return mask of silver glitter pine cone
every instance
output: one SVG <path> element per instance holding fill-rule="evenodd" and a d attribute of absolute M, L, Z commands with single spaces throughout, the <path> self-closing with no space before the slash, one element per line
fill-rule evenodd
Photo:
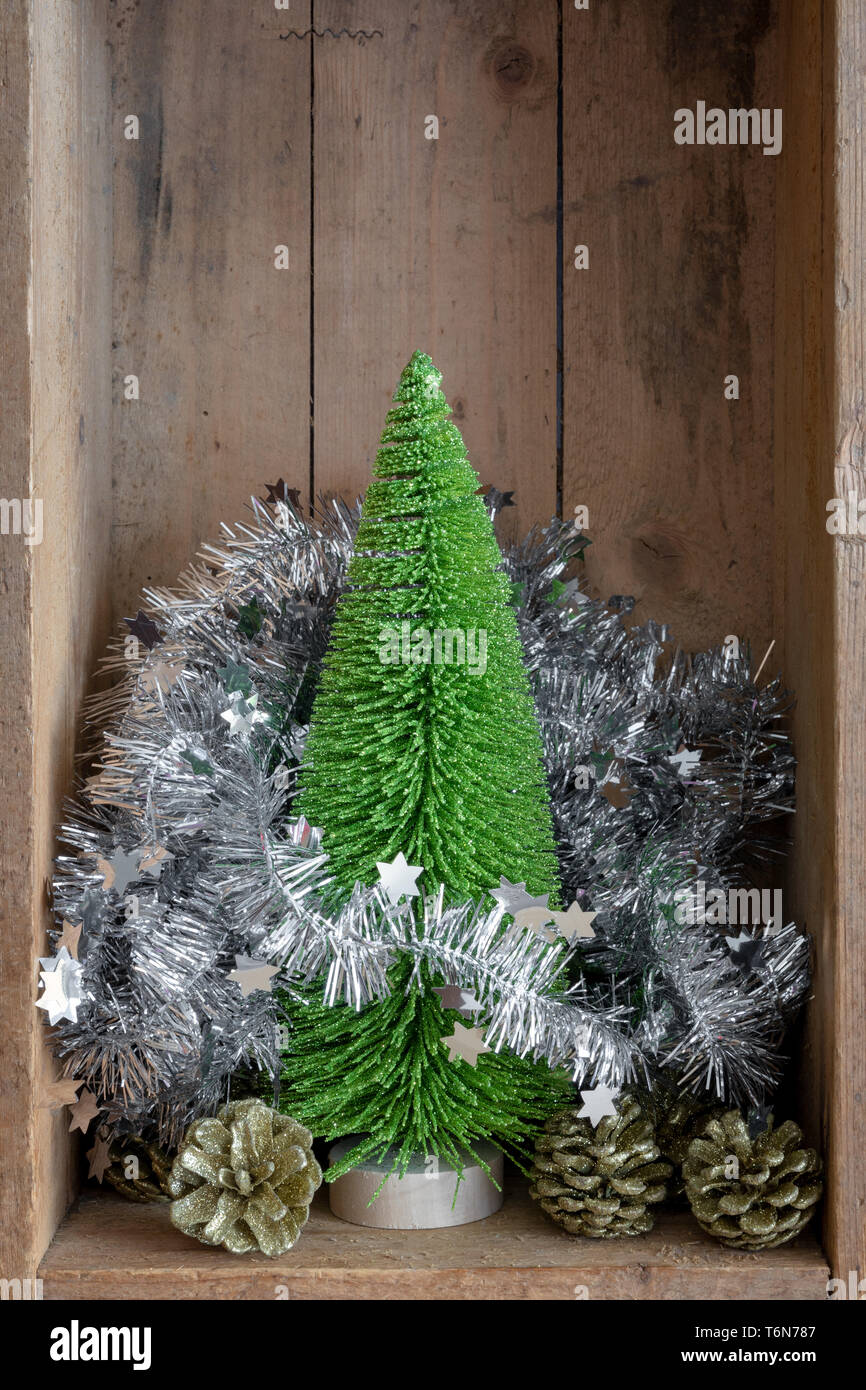
<path fill-rule="evenodd" d="M 239 1254 L 257 1250 L 272 1258 L 281 1255 L 295 1244 L 308 1217 L 310 1203 L 322 1180 L 322 1172 L 312 1152 L 312 1134 L 291 1117 L 279 1114 L 255 1097 L 223 1106 L 216 1117 L 199 1119 L 190 1125 L 174 1161 L 168 1185 L 172 1196 L 171 1221 L 177 1228 L 201 1241 Z"/>
<path fill-rule="evenodd" d="M 815 1151 L 802 1146 L 803 1134 L 795 1122 L 787 1121 L 774 1130 L 771 1119 L 769 1127 L 753 1139 L 740 1113 L 732 1110 L 708 1121 L 702 1135 L 692 1140 L 683 1170 L 686 1192 L 693 1212 L 701 1227 L 727 1247 L 755 1251 L 776 1247 L 794 1238 L 808 1223 L 822 1194 L 821 1163 Z"/>
<path fill-rule="evenodd" d="M 595 1128 L 588 1118 L 578 1118 L 580 1106 L 559 1110 L 550 1117 L 536 1147 L 530 1192 L 547 1214 L 570 1234 L 605 1239 L 647 1234 L 655 1223 L 651 1207 L 665 1199 L 672 1166 L 661 1158 L 654 1136 L 652 1121 L 637 1098 L 627 1092 L 616 1101 L 618 1115 L 603 1118 Z"/>

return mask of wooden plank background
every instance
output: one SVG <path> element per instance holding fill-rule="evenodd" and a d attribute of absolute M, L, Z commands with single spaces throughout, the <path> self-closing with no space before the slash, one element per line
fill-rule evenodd
<path fill-rule="evenodd" d="M 222 522 L 244 519 L 249 498 L 281 475 L 298 485 L 308 501 L 310 222 L 310 57 L 308 44 L 280 42 L 287 16 L 256 0 L 220 5 L 217 23 L 213 0 L 118 0 L 113 7 L 114 97 L 114 430 L 113 604 L 116 620 L 132 611 L 144 583 L 170 584 Z M 128 113 L 140 117 L 140 140 L 125 140 L 122 121 Z M 123 382 L 130 373 L 140 378 L 140 400 L 125 400 Z M 275 246 L 288 247 L 289 269 L 275 270 Z"/>
<path fill-rule="evenodd" d="M 115 221 L 114 604 L 118 616 L 132 609 L 143 582 L 171 582 L 202 540 L 242 514 L 246 500 L 279 474 L 301 490 L 355 496 L 364 490 L 396 378 L 415 346 L 429 350 L 443 370 L 449 399 L 482 478 L 520 493 L 520 526 L 549 519 L 556 509 L 556 9 L 519 0 L 503 5 L 318 1 L 307 23 L 246 0 L 215 26 L 204 0 L 145 6 L 120 0 L 116 23 Z M 120 110 L 141 116 L 141 141 L 121 139 Z M 141 377 L 141 401 L 125 401 L 121 383 L 129 371 Z M 273 246 L 289 245 L 290 271 L 274 270 Z M 428 115 L 439 119 L 439 140 L 424 138 Z M 308 403 L 315 392 L 312 450 Z"/>
<path fill-rule="evenodd" d="M 714 7 L 624 0 L 615 6 L 563 7 L 565 396 L 564 429 L 564 504 L 589 507 L 588 574 L 600 597 L 626 593 L 639 599 L 634 618 L 671 622 L 676 640 L 688 649 L 721 642 L 727 633 L 750 638 L 760 658 L 772 637 L 772 466 L 773 189 L 776 159 L 753 147 L 678 146 L 674 141 L 674 111 L 703 99 L 709 107 L 778 106 L 772 8 L 749 0 Z M 724 377 L 739 376 L 740 400 L 724 399 Z M 589 270 L 574 269 L 574 246 L 588 246 Z"/>
<path fill-rule="evenodd" d="M 582 12 L 552 2 L 460 0 L 318 0 L 283 11 L 246 0 L 214 19 L 204 0 L 113 4 L 115 188 L 113 608 L 118 617 L 131 610 L 144 582 L 170 583 L 198 545 L 279 474 L 301 490 L 356 496 L 365 488 L 390 396 L 402 365 L 417 346 L 433 353 L 481 481 L 516 491 L 517 506 L 502 515 L 501 535 L 512 538 L 555 513 L 559 473 L 566 511 L 583 502 L 590 510 L 588 576 L 597 594 L 635 593 L 640 617 L 670 621 L 680 642 L 693 648 L 736 632 L 764 650 L 772 631 L 771 420 L 774 160 L 753 149 L 686 149 L 673 143 L 673 110 L 700 97 L 774 105 L 774 45 L 768 5 L 742 0 L 698 22 L 689 6 L 647 7 L 634 0 Z M 557 315 L 563 332 L 563 454 L 557 458 Z M 559 153 L 563 185 L 563 299 L 557 304 L 557 199 Z M 724 401 L 722 379 L 731 370 L 740 376 L 741 400 Z M 141 141 L 122 139 L 122 114 L 139 114 Z M 590 245 L 590 271 L 573 270 L 571 247 Z M 140 379 L 140 401 L 123 399 L 122 379 L 133 371 Z M 290 270 L 273 269 L 273 247 L 288 245 Z M 558 70 L 563 74 L 561 152 L 557 148 Z M 438 119 L 438 140 L 424 138 L 429 116 Z"/>
<path fill-rule="evenodd" d="M 386 0 L 315 0 L 316 29 L 382 31 L 363 45 L 348 39 L 315 38 L 315 468 L 318 487 L 357 494 L 366 488 L 387 405 L 402 366 L 417 347 L 430 353 L 444 374 L 444 387 L 481 481 L 517 491 L 520 511 L 502 518 L 513 529 L 549 519 L 556 509 L 556 226 L 557 6 L 519 0 L 494 5 L 420 0 L 398 6 Z M 426 116 L 439 119 L 439 140 L 424 138 Z"/>

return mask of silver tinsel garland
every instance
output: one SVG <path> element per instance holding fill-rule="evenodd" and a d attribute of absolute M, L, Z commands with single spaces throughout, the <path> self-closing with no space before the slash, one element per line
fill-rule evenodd
<path fill-rule="evenodd" d="M 586 539 L 558 521 L 505 554 L 545 744 L 565 899 L 596 912 L 594 939 L 569 942 L 503 926 L 501 906 L 492 899 L 456 907 L 428 897 L 420 926 L 405 907 L 394 908 L 378 887 L 357 887 L 348 903 L 336 898 L 318 833 L 291 814 L 313 688 L 353 542 L 358 512 L 338 502 L 309 522 L 287 501 L 253 502 L 254 523 L 225 531 L 222 546 L 208 547 L 175 591 L 146 591 L 150 616 L 116 641 L 104 665 L 115 684 L 86 707 L 94 772 L 66 814 L 53 892 L 58 921 L 80 926 L 80 1004 L 52 1033 L 66 1075 L 85 1082 L 98 1097 L 107 1129 L 177 1142 L 190 1119 L 215 1112 L 239 1067 L 277 1072 L 282 1021 L 276 998 L 264 988 L 245 994 L 231 975 L 239 956 L 277 966 L 275 981 L 289 991 L 319 979 L 326 1001 L 360 1008 L 387 992 L 387 967 L 403 952 L 472 992 L 481 1006 L 486 1043 L 566 1067 L 579 1084 L 618 1086 L 669 1070 L 683 1087 L 738 1103 L 761 1102 L 779 1078 L 781 1039 L 808 986 L 808 943 L 792 924 L 765 930 L 746 970 L 719 925 L 674 919 L 675 905 L 697 880 L 724 892 L 740 883 L 747 862 L 768 860 L 781 849 L 764 824 L 793 808 L 794 757 L 779 724 L 787 704 L 777 681 L 756 687 L 747 654 L 720 649 L 690 657 L 671 651 L 667 630 L 653 623 L 629 629 L 627 600 L 593 601 L 561 576 Z"/>

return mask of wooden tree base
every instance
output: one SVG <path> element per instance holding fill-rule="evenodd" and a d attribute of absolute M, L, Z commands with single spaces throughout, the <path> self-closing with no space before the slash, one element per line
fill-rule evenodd
<path fill-rule="evenodd" d="M 490 1175 L 468 1154 L 459 1184 L 455 1169 L 443 1160 L 421 1154 L 414 1155 L 404 1176 L 389 1175 L 374 1202 L 374 1195 L 391 1169 L 397 1150 L 390 1150 L 379 1160 L 367 1160 L 329 1185 L 331 1212 L 342 1220 L 356 1225 L 384 1229 L 416 1230 L 456 1226 L 478 1221 L 498 1211 L 502 1204 L 503 1155 L 491 1145 L 480 1142 L 476 1151 L 488 1166 Z M 329 1156 L 333 1167 L 356 1141 L 348 1139 L 340 1141 L 331 1148 Z"/>

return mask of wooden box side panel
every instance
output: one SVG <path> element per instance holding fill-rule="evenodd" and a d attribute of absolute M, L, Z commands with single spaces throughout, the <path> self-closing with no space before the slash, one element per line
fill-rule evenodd
<path fill-rule="evenodd" d="M 34 797 L 33 927 L 38 941 L 44 930 L 58 819 L 72 781 L 82 702 L 108 636 L 111 604 L 110 344 L 111 340 L 111 192 L 112 186 L 109 51 L 107 45 L 109 7 L 106 0 L 83 0 L 73 7 L 40 0 L 33 8 L 33 231 L 31 483 L 35 495 L 44 498 L 44 538 L 35 553 L 32 638 Z M 37 1030 L 36 1131 L 37 1249 L 50 1239 L 77 1184 L 77 1150 L 68 1132 L 68 1109 L 50 1110 L 44 1090 L 60 1067 L 45 1045 L 45 1014 L 31 1008 Z"/>
<path fill-rule="evenodd" d="M 864 159 L 861 76 L 866 54 L 866 26 L 857 6 L 815 3 L 782 6 L 785 148 L 778 170 L 775 387 L 776 495 L 776 615 L 786 675 L 797 693 L 794 730 L 798 759 L 798 801 L 791 866 L 791 912 L 812 935 L 815 947 L 815 987 L 808 1013 L 800 1075 L 801 1116 L 826 1156 L 825 1243 L 834 1274 L 863 1276 L 866 1259 L 866 1161 L 863 1114 L 866 1086 L 863 1019 L 866 996 L 866 808 L 862 773 L 866 700 L 866 549 L 860 535 L 827 534 L 830 499 L 866 494 L 863 471 L 864 331 Z"/>
<path fill-rule="evenodd" d="M 823 1048 L 824 1070 L 829 1082 L 829 1125 L 828 1177 L 831 1196 L 827 1214 L 827 1243 L 837 1275 L 866 1274 L 866 919 L 866 675 L 866 527 L 861 519 L 857 534 L 836 535 L 832 541 L 834 593 L 835 744 L 832 759 L 836 851 L 835 946 L 832 998 L 826 981 L 820 1000 L 825 1036 L 833 1042 Z M 838 0 L 824 7 L 824 78 L 827 118 L 824 123 L 825 254 L 833 259 L 825 274 L 825 325 L 832 314 L 833 332 L 827 348 L 832 364 L 832 442 L 833 498 L 866 502 L 866 470 L 864 466 L 864 415 L 866 404 L 866 167 L 863 131 L 863 73 L 866 68 L 866 17 L 861 6 Z M 828 54 L 832 54 L 833 71 L 828 71 Z"/>
<path fill-rule="evenodd" d="M 34 1120 L 33 1099 L 37 1033 L 32 1002 L 33 969 L 31 812 L 33 787 L 31 654 L 30 649 L 34 551 L 25 546 L 20 535 L 0 536 L 0 569 L 2 573 L 2 621 L 0 625 L 0 732 L 4 750 L 0 763 L 0 829 L 4 858 L 0 897 L 0 931 L 4 940 L 0 982 L 3 1024 L 0 1078 L 0 1135 L 4 1196 L 9 1209 L 0 1225 L 0 1277 L 29 1277 L 34 1271 L 21 1259 L 22 1249 L 33 1251 L 38 1196 L 33 1183 Z M 5 78 L 0 91 L 0 179 L 4 192 L 0 207 L 3 254 L 0 258 L 0 293 L 4 307 L 0 351 L 4 399 L 0 422 L 0 460 L 3 496 L 8 500 L 30 498 L 30 339 L 28 329 L 28 301 L 30 278 L 30 85 L 28 0 L 11 0 L 4 14 L 3 57 Z"/>
<path fill-rule="evenodd" d="M 12 6 L 5 20 L 7 89 L 3 125 L 9 235 L 4 241 L 4 383 L 4 440 L 4 495 L 31 500 L 31 545 L 20 535 L 3 535 L 3 697 L 6 780 L 4 791 L 4 1051 L 9 1054 L 3 1069 L 4 1197 L 8 1203 L 1 1274 L 23 1278 L 32 1273 L 74 1191 L 76 1167 L 66 1111 L 51 1109 L 50 1083 L 59 1070 L 46 1045 L 44 1015 L 34 1007 L 38 986 L 33 957 L 47 952 L 48 881 L 56 847 L 55 829 L 63 798 L 71 784 L 81 699 L 106 638 L 109 606 L 111 165 L 108 123 L 107 2 L 96 0 L 65 6 L 37 0 Z"/>

